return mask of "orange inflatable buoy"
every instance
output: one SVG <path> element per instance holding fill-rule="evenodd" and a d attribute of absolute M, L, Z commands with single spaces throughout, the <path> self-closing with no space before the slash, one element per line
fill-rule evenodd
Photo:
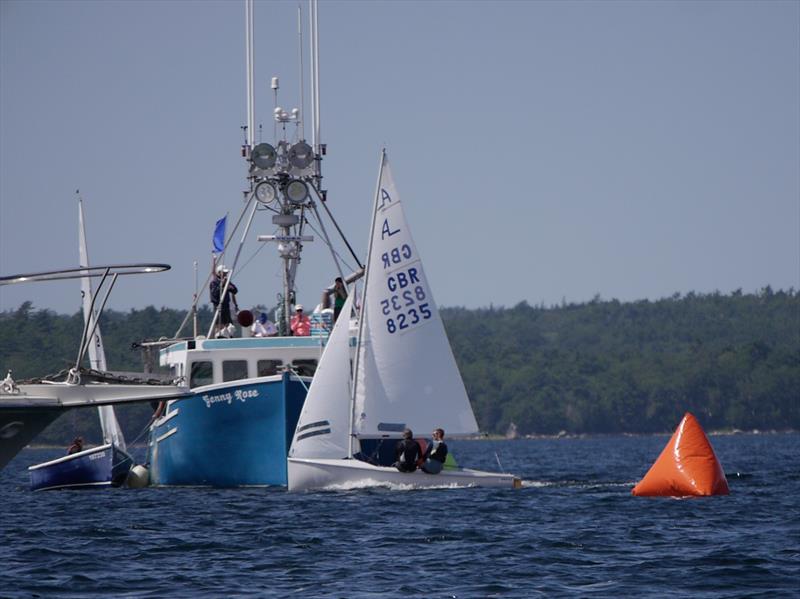
<path fill-rule="evenodd" d="M 693 416 L 687 412 L 670 440 L 656 461 L 644 477 L 632 490 L 634 496 L 699 496 L 728 495 L 729 489 L 724 472 L 701 426 Z"/>

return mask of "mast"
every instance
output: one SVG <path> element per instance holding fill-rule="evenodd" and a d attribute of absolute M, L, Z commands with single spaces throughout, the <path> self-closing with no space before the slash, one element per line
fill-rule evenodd
<path fill-rule="evenodd" d="M 314 118 L 315 134 L 315 138 L 318 144 L 317 151 L 321 148 L 320 121 L 320 81 L 319 76 L 320 72 L 319 57 L 319 39 L 318 16 L 318 0 L 312 0 L 313 12 L 313 40 L 314 62 L 315 67 L 313 75 L 314 79 L 315 101 L 315 113 Z"/>
<path fill-rule="evenodd" d="M 305 114 L 304 87 L 303 81 L 304 77 L 303 48 L 302 12 L 302 8 L 300 4 L 298 4 L 298 19 L 297 23 L 298 29 L 298 44 L 299 66 L 300 103 L 300 113 L 304 119 Z M 304 140 L 304 128 L 302 120 L 299 125 L 299 137 Z"/>
<path fill-rule="evenodd" d="M 312 144 L 308 144 L 304 137 L 303 111 L 297 107 L 287 111 L 278 104 L 278 91 L 280 87 L 278 77 L 271 77 L 271 86 L 274 96 L 273 118 L 274 132 L 272 143 L 254 141 L 254 80 L 253 69 L 254 21 L 252 0 L 246 0 L 246 11 L 247 121 L 245 141 L 242 155 L 248 163 L 249 188 L 245 193 L 246 203 L 255 200 L 248 227 L 256 210 L 273 212 L 272 223 L 277 229 L 277 234 L 258 236 L 258 240 L 276 242 L 279 256 L 283 263 L 282 274 L 283 284 L 280 306 L 282 313 L 277 320 L 282 334 L 288 333 L 292 307 L 295 303 L 295 281 L 304 242 L 314 241 L 313 236 L 303 234 L 308 214 L 314 215 L 320 224 L 325 242 L 331 245 L 319 215 L 314 197 L 321 201 L 328 215 L 326 190 L 321 189 L 321 160 L 326 148 L 320 141 L 319 70 L 319 49 L 317 0 L 309 0 L 310 12 L 310 43 L 311 125 Z M 300 105 L 304 107 L 302 11 L 298 8 L 298 32 L 300 79 Z M 296 135 L 290 137 L 286 129 L 294 125 Z M 340 276 L 341 268 L 332 251 Z M 235 265 L 228 280 L 233 278 Z M 344 236 L 333 221 L 345 242 Z"/>
<path fill-rule="evenodd" d="M 103 344 L 99 328 L 95 332 L 92 338 L 88 343 L 88 350 L 90 361 L 90 365 L 92 369 L 103 371 L 107 370 Z M 91 282 L 89 277 L 81 277 L 81 292 L 84 320 L 90 323 L 89 328 L 93 327 L 96 314 L 91 311 L 91 303 L 93 294 Z M 89 266 L 83 209 L 82 204 L 82 199 L 79 195 L 78 199 L 79 221 L 79 266 L 84 267 Z"/>
<path fill-rule="evenodd" d="M 198 319 L 197 306 L 199 293 L 198 280 L 198 262 L 196 259 L 193 263 L 195 282 L 195 290 L 192 307 L 193 329 L 193 334 L 192 338 L 196 339 L 198 335 Z"/>
<path fill-rule="evenodd" d="M 350 452 L 351 456 L 355 454 L 354 445 L 355 435 L 354 435 L 355 411 L 358 377 L 361 354 L 361 348 L 363 343 L 364 325 L 366 318 L 366 303 L 373 244 L 374 232 L 380 198 L 381 184 L 386 157 L 386 152 L 384 147 L 381 151 L 380 164 L 375 194 L 367 253 L 367 259 L 364 274 L 364 281 L 361 300 L 361 310 L 357 335 L 356 356 L 353 372 L 353 381 L 351 397 L 350 418 Z"/>
<path fill-rule="evenodd" d="M 245 19 L 246 81 L 247 116 L 246 133 L 246 144 L 248 152 L 253 147 L 255 130 L 254 123 L 255 119 L 254 114 L 254 55 L 253 48 L 254 44 L 253 35 L 253 0 L 245 0 Z"/>
<path fill-rule="evenodd" d="M 319 153 L 317 132 L 316 127 L 316 82 L 314 74 L 316 70 L 315 35 L 315 21 L 314 19 L 316 6 L 314 0 L 309 0 L 309 31 L 310 51 L 309 55 L 310 65 L 310 89 L 311 111 L 311 142 L 315 153 Z"/>
<path fill-rule="evenodd" d="M 81 276 L 81 291 L 83 312 L 86 328 L 90 333 L 91 337 L 86 340 L 91 368 L 100 371 L 106 371 L 107 367 L 102 338 L 97 320 L 98 316 L 93 307 L 93 292 L 90 278 L 86 276 Z M 98 411 L 104 443 L 113 443 L 124 451 L 126 448 L 123 434 L 116 418 L 113 406 L 100 406 Z M 78 194 L 79 226 L 79 266 L 88 268 L 89 264 L 82 199 Z"/>
<path fill-rule="evenodd" d="M 311 190 L 319 197 L 325 199 L 318 187 L 320 178 L 319 155 L 305 140 L 301 109 L 284 110 L 278 103 L 279 77 L 272 77 L 271 82 L 275 103 L 273 111 L 274 137 L 272 144 L 263 142 L 255 145 L 251 134 L 247 136 L 247 148 L 243 155 L 249 163 L 248 177 L 250 184 L 247 200 L 256 199 L 254 209 L 273 211 L 272 222 L 278 229 L 277 235 L 258 235 L 258 241 L 276 241 L 279 256 L 283 262 L 282 274 L 283 284 L 281 303 L 282 314 L 278 320 L 282 334 L 288 333 L 292 307 L 295 303 L 295 279 L 304 242 L 313 241 L 313 236 L 303 234 L 306 211 L 316 212 Z M 248 93 L 252 94 L 253 80 L 253 15 L 252 0 L 247 0 L 246 36 L 247 42 Z M 298 9 L 298 31 L 301 107 L 303 102 L 302 10 Z M 316 72 L 317 53 L 315 37 L 312 33 L 311 69 Z M 248 132 L 253 128 L 254 117 L 250 114 L 253 104 L 252 98 L 248 95 Z M 287 128 L 293 124 L 296 128 L 296 142 L 289 141 Z M 312 103 L 318 95 L 314 77 L 312 73 Z M 312 106 L 312 118 L 318 114 L 318 106 Z M 312 1 L 311 10 L 316 12 L 316 3 Z M 312 27 L 317 22 L 312 18 Z"/>

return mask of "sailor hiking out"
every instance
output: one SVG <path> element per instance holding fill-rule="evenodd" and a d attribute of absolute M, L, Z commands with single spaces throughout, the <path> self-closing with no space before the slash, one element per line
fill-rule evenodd
<path fill-rule="evenodd" d="M 425 472 L 429 474 L 437 474 L 441 472 L 447 457 L 448 452 L 447 445 L 443 442 L 444 434 L 444 429 L 438 428 L 433 431 L 433 440 L 428 446 L 425 452 L 425 458 L 421 468 Z"/>
<path fill-rule="evenodd" d="M 397 445 L 395 450 L 396 460 L 394 465 L 400 472 L 414 472 L 417 468 L 417 463 L 421 456 L 421 449 L 417 441 L 413 440 L 413 432 L 409 429 L 405 429 L 403 433 L 403 439 Z"/>

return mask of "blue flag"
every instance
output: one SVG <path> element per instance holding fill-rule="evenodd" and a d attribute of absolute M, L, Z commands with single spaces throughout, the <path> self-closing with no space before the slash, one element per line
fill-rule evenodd
<path fill-rule="evenodd" d="M 226 223 L 227 215 L 216 222 L 215 228 L 213 236 L 213 247 L 215 252 L 220 253 L 223 251 L 225 243 L 225 235 Z"/>

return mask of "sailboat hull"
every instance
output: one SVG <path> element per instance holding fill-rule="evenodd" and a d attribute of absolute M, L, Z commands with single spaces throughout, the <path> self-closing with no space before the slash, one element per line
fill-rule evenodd
<path fill-rule="evenodd" d="M 412 473 L 403 473 L 392 467 L 377 466 L 354 459 L 325 459 L 293 458 L 289 457 L 288 462 L 288 487 L 290 491 L 303 491 L 329 489 L 340 489 L 379 486 L 397 486 L 415 488 L 483 487 L 518 488 L 522 485 L 520 479 L 510 474 L 496 473 L 467 469 L 446 469 L 435 475 L 427 474 L 420 470 Z"/>
<path fill-rule="evenodd" d="M 29 467 L 31 489 L 35 491 L 62 489 L 84 489 L 122 486 L 132 465 L 131 455 L 112 444 L 106 444 L 101 446 L 89 449 L 44 463 Z"/>
<path fill-rule="evenodd" d="M 244 380 L 197 389 L 193 397 L 171 403 L 165 416 L 151 427 L 148 458 L 151 484 L 161 486 L 205 486 L 222 487 L 287 485 L 286 458 L 291 440 L 306 394 L 306 382 L 284 374 L 264 379 Z"/>

